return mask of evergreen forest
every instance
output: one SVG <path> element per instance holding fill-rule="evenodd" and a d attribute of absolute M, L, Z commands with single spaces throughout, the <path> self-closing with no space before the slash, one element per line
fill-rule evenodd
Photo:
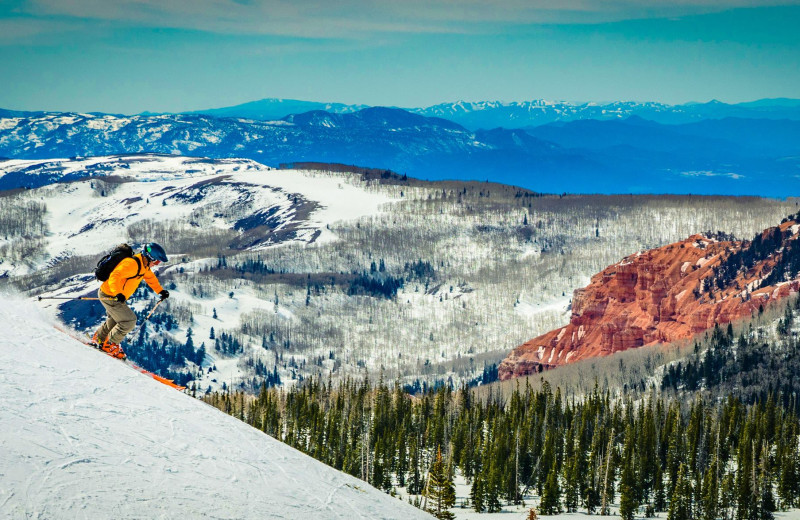
<path fill-rule="evenodd" d="M 314 377 L 287 389 L 263 386 L 257 395 L 231 391 L 205 395 L 208 403 L 323 462 L 426 509 L 439 518 L 451 518 L 453 504 L 480 512 L 499 512 L 504 505 L 527 503 L 543 515 L 571 512 L 614 515 L 627 519 L 658 516 L 674 520 L 695 519 L 756 520 L 773 518 L 776 511 L 800 506 L 800 404 L 794 376 L 799 359 L 795 322 L 800 312 L 800 298 L 794 297 L 748 323 L 715 328 L 683 358 L 653 369 L 654 376 L 648 386 L 622 384 L 612 388 L 596 386 L 582 395 L 550 383 L 542 377 L 517 380 L 511 393 L 492 385 L 476 388 L 439 385 L 412 395 L 399 383 L 351 379 L 335 382 Z M 454 503 L 451 484 L 457 473 L 471 486 L 468 499 Z"/>
<path fill-rule="evenodd" d="M 440 453 L 451 482 L 456 470 L 472 485 L 469 502 L 461 505 L 482 512 L 498 512 L 503 504 L 520 503 L 525 495 L 538 495 L 540 515 L 582 511 L 592 514 L 617 514 L 622 518 L 666 512 L 669 519 L 772 519 L 774 511 L 800 505 L 800 468 L 798 403 L 793 395 L 785 407 L 779 394 L 748 404 L 733 396 L 715 403 L 699 397 L 687 403 L 652 392 L 642 399 L 616 398 L 598 389 L 581 400 L 565 398 L 561 390 L 545 384 L 537 391 L 527 385 L 516 389 L 507 401 L 495 397 L 478 401 L 467 387 L 455 390 L 445 386 L 414 397 L 381 381 L 373 387 L 368 380 L 332 384 L 313 379 L 288 391 L 264 387 L 258 396 L 236 393 L 214 394 L 205 398 L 209 403 L 329 465 L 360 478 L 389 493 L 424 494 Z"/>

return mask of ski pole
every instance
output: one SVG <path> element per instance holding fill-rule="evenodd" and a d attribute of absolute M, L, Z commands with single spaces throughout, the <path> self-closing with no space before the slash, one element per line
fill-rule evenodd
<path fill-rule="evenodd" d="M 108 301 L 116 301 L 116 298 L 109 298 L 87 297 L 48 297 L 38 296 L 38 301 L 47 300 L 85 300 Z"/>
<path fill-rule="evenodd" d="M 149 319 L 158 306 L 164 301 L 164 298 L 160 298 L 156 303 L 142 322 L 136 329 L 131 337 L 136 337 L 136 336 L 140 331 L 145 324 Z"/>

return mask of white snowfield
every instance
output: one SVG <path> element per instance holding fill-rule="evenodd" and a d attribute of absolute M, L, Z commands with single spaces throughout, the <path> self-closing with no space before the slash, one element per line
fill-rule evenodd
<path fill-rule="evenodd" d="M 407 503 L 380 492 L 364 482 L 326 466 L 198 400 L 159 383 L 59 332 L 31 301 L 0 294 L 0 322 L 4 323 L 0 341 L 0 518 L 74 519 L 183 518 L 244 519 L 422 519 L 431 517 Z"/>
<path fill-rule="evenodd" d="M 46 221 L 48 228 L 46 257 L 37 259 L 34 265 L 12 265 L 0 257 L 0 274 L 16 275 L 27 274 L 42 264 L 76 255 L 101 254 L 117 243 L 128 241 L 127 227 L 150 220 L 166 223 L 190 223 L 195 229 L 233 229 L 238 220 L 270 212 L 278 222 L 274 231 L 280 231 L 288 226 L 297 226 L 295 241 L 308 243 L 335 240 L 327 225 L 342 220 L 349 220 L 379 213 L 381 206 L 393 200 L 390 196 L 345 181 L 346 176 L 294 170 L 276 170 L 251 160 L 239 159 L 211 159 L 158 155 L 131 155 L 69 159 L 0 161 L 0 176 L 31 170 L 27 175 L 35 175 L 36 171 L 48 171 L 63 175 L 92 172 L 92 176 L 78 182 L 48 185 L 28 192 L 29 200 L 45 203 L 47 207 Z M 93 182 L 106 176 L 122 177 L 134 181 L 116 184 L 106 192 Z M 302 201 L 315 206 L 307 215 L 298 213 Z M 249 248 L 258 250 L 274 244 L 269 240 Z M 7 242 L 0 236 L 0 246 Z"/>

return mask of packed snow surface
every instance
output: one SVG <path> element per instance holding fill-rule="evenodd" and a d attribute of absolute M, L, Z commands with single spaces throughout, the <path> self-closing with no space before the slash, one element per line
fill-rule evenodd
<path fill-rule="evenodd" d="M 4 294 L 0 300 L 0 321 L 4 324 L 0 348 L 0 518 L 101 518 L 328 519 L 401 519 L 430 518 L 427 514 L 350 476 L 326 466 L 198 400 L 143 376 L 127 365 L 90 348 L 59 331 L 39 311 L 35 303 Z"/>

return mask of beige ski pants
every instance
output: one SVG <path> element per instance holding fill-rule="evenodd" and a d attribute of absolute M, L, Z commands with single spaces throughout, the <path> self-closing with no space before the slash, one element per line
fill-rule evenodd
<path fill-rule="evenodd" d="M 98 296 L 107 313 L 107 319 L 103 325 L 97 330 L 96 335 L 98 342 L 102 344 L 107 338 L 111 343 L 119 344 L 129 332 L 133 330 L 136 324 L 136 316 L 126 303 L 122 303 L 113 299 L 114 297 L 98 290 Z"/>

